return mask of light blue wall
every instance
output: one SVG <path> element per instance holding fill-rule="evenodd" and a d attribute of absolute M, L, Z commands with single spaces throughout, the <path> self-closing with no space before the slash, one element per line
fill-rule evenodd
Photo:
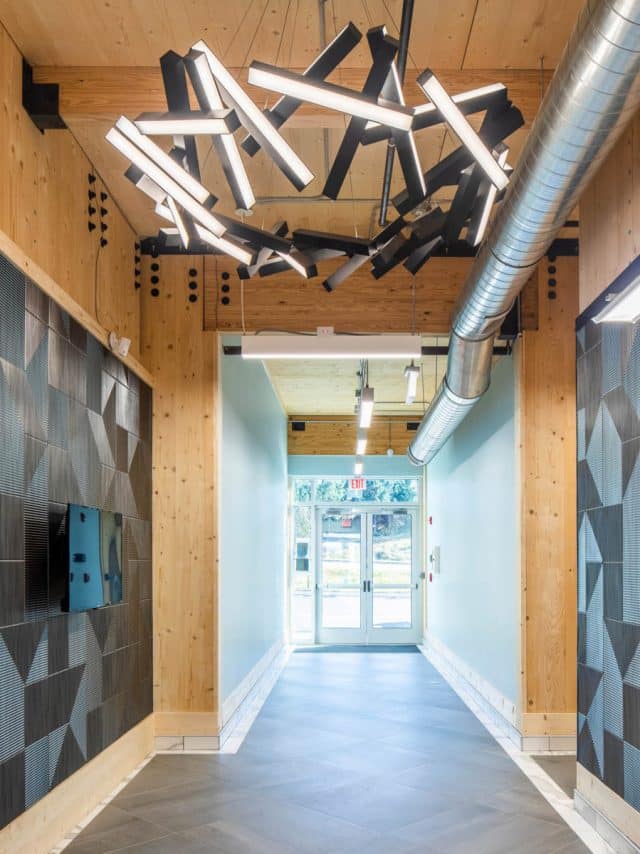
<path fill-rule="evenodd" d="M 223 702 L 265 654 L 284 634 L 284 587 L 286 564 L 287 472 L 287 420 L 262 364 L 224 355 L 221 359 L 222 423 L 220 497 L 220 688 Z"/>
<path fill-rule="evenodd" d="M 355 456 L 327 455 L 290 455 L 288 459 L 288 468 L 290 476 L 349 476 L 353 474 Z M 423 469 L 412 466 L 405 454 L 388 457 L 372 455 L 364 457 L 363 475 L 376 476 L 402 476 L 421 477 Z"/>
<path fill-rule="evenodd" d="M 515 426 L 515 379 L 513 358 L 503 357 L 495 368 L 489 390 L 427 469 L 427 516 L 433 516 L 433 524 L 427 527 L 428 550 L 439 544 L 441 551 L 441 571 L 427 587 L 428 631 L 516 705 L 519 697 L 520 597 L 518 471 Z"/>

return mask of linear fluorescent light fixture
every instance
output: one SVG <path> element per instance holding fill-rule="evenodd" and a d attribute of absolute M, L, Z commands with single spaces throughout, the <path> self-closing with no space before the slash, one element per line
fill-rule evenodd
<path fill-rule="evenodd" d="M 134 120 L 135 127 L 144 135 L 190 136 L 201 135 L 226 135 L 234 132 L 239 126 L 234 110 L 226 110 L 222 108 L 208 112 L 195 113 L 197 112 L 143 113 Z"/>
<path fill-rule="evenodd" d="M 210 245 L 221 252 L 230 256 L 248 266 L 254 262 L 255 258 L 255 253 L 240 243 L 230 238 L 217 236 L 195 223 L 195 229 L 198 236 L 202 241 Z"/>
<path fill-rule="evenodd" d="M 413 120 L 413 110 L 376 99 L 368 98 L 347 88 L 324 82 L 311 82 L 302 75 L 254 60 L 249 67 L 248 83 L 254 85 L 355 117 L 376 122 L 398 130 L 410 131 Z"/>
<path fill-rule="evenodd" d="M 359 476 L 363 474 L 363 461 L 358 459 L 355 460 L 353 473 L 355 476 Z"/>
<path fill-rule="evenodd" d="M 349 22 L 324 49 L 304 71 L 302 75 L 312 80 L 321 80 L 327 77 L 337 66 L 353 49 L 361 39 L 361 34 L 353 23 Z M 282 96 L 274 106 L 264 112 L 268 119 L 276 128 L 281 127 L 293 114 L 299 107 L 301 103 L 298 99 Z M 256 154 L 260 147 L 254 138 L 248 135 L 241 144 L 244 150 L 252 157 Z"/>
<path fill-rule="evenodd" d="M 185 249 L 188 249 L 189 243 L 189 234 L 185 223 L 181 215 L 175 202 L 171 196 L 167 196 L 167 206 L 177 229 L 182 243 Z"/>
<path fill-rule="evenodd" d="M 498 164 L 481 139 L 431 70 L 427 69 L 417 79 L 418 84 L 438 109 L 451 129 L 472 155 L 486 175 L 499 190 L 505 189 L 509 182 L 509 178 Z"/>
<path fill-rule="evenodd" d="M 605 296 L 608 300 L 605 306 L 592 320 L 597 323 L 636 323 L 640 318 L 640 275 L 618 294 Z"/>
<path fill-rule="evenodd" d="M 358 425 L 360 429 L 368 429 L 371 425 L 374 406 L 374 389 L 366 385 L 361 391 L 359 407 L 358 413 L 359 415 Z"/>
<path fill-rule="evenodd" d="M 367 433 L 363 430 L 359 430 L 357 434 L 356 445 L 356 456 L 362 456 L 366 454 L 367 442 Z"/>
<path fill-rule="evenodd" d="M 483 240 L 489 222 L 489 218 L 499 190 L 487 177 L 479 187 L 479 206 L 473 213 L 467 231 L 467 242 L 473 246 L 478 246 Z M 493 151 L 493 155 L 502 169 L 506 169 L 509 148 L 501 143 Z"/>
<path fill-rule="evenodd" d="M 206 228 L 217 236 L 222 236 L 225 228 L 218 219 L 168 174 L 155 162 L 144 153 L 115 127 L 107 133 L 106 139 L 140 170 L 147 175 L 152 182 L 163 190 L 165 194 L 170 196 Z M 204 194 L 207 202 L 211 197 L 209 193 L 199 183 L 195 182 L 204 193 L 199 193 L 200 197 Z M 174 163 L 175 167 L 183 173 L 187 178 L 191 178 L 186 171 Z M 147 138 L 143 136 L 129 123 L 137 135 L 148 142 Z M 163 154 L 162 149 L 157 149 Z"/>
<path fill-rule="evenodd" d="M 314 178 L 313 174 L 277 130 L 269 121 L 210 49 L 202 40 L 193 45 L 192 52 L 199 52 L 205 55 L 212 74 L 227 104 L 235 109 L 242 124 L 246 128 L 299 191 L 305 188 Z"/>
<path fill-rule="evenodd" d="M 255 197 L 235 140 L 231 134 L 212 135 L 212 143 L 220 159 L 223 170 L 236 204 L 247 211 L 255 205 Z M 184 61 L 201 109 L 216 113 L 223 109 L 223 104 L 206 55 L 202 52 L 192 51 Z M 231 111 L 237 121 L 236 113 Z"/>
<path fill-rule="evenodd" d="M 345 335 L 333 334 L 325 335 L 260 334 L 242 336 L 241 343 L 242 357 L 246 359 L 349 359 L 353 360 L 368 359 L 418 359 L 421 355 L 422 341 L 420 335 Z"/>
<path fill-rule="evenodd" d="M 405 404 L 409 405 L 415 402 L 417 391 L 417 385 L 420 374 L 420 367 L 415 365 L 413 362 L 404 368 L 404 375 L 407 381 L 407 389 L 406 393 Z"/>
<path fill-rule="evenodd" d="M 121 115 L 115 125 L 116 129 L 150 159 L 184 190 L 201 204 L 205 204 L 210 197 L 209 191 L 183 168 L 168 154 L 155 143 L 140 132 L 132 121 Z"/>

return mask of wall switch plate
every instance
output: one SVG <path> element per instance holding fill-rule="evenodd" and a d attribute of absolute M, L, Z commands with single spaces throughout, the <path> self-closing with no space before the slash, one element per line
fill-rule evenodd
<path fill-rule="evenodd" d="M 440 574 L 440 546 L 434 546 L 433 553 L 433 572 L 436 574 Z"/>

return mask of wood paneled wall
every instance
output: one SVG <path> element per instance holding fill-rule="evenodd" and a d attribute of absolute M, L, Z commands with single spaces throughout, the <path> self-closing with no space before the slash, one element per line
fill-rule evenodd
<path fill-rule="evenodd" d="M 267 278 L 247 280 L 242 286 L 236 271 L 237 264 L 220 256 L 210 256 L 205 260 L 208 283 L 205 296 L 205 328 L 229 331 L 274 329 L 291 332 L 310 332 L 323 325 L 333 326 L 337 331 L 380 333 L 411 332 L 445 335 L 450 331 L 452 314 L 473 260 L 469 258 L 432 258 L 415 278 L 400 266 L 379 281 L 372 277 L 367 266 L 360 269 L 333 293 L 325 292 L 322 281 L 339 262 L 326 262 L 320 266 L 320 276 L 306 281 L 294 272 Z M 522 305 L 523 328 L 530 329 L 537 328 L 537 282 L 533 279 L 523 290 Z M 230 291 L 224 293 L 221 288 L 227 285 Z M 227 281 L 222 278 L 223 272 L 229 274 Z"/>
<path fill-rule="evenodd" d="M 192 279 L 202 287 L 203 261 L 189 258 L 186 270 L 184 259 L 165 257 L 156 262 L 144 258 L 142 317 L 142 353 L 155 379 L 153 418 L 154 536 L 154 675 L 156 730 L 159 735 L 211 736 L 217 734 L 217 535 L 216 531 L 217 357 L 216 333 L 203 331 L 203 303 L 200 293 L 188 289 L 186 273 L 192 265 L 197 273 Z M 157 276 L 159 281 L 152 285 L 150 276 Z M 160 293 L 152 297 L 154 286 Z M 190 294 L 199 298 L 189 302 Z"/>
<path fill-rule="evenodd" d="M 105 329 L 115 329 L 132 340 L 132 353 L 138 356 L 140 331 L 139 295 L 134 286 L 134 233 L 109 197 L 103 205 L 110 211 L 105 217 L 108 245 L 99 251 L 101 231 L 98 227 L 91 233 L 88 229 L 88 174 L 93 168 L 68 130 L 40 133 L 22 107 L 22 58 L 4 28 L 0 25 L 0 101 L 3 119 L 0 139 L 0 229 L 16 244 Z M 93 186 L 97 193 L 108 191 L 99 180 Z"/>
<path fill-rule="evenodd" d="M 580 252 L 580 311 L 584 310 L 640 253 L 640 113 L 631 123 L 583 195 L 580 202 L 581 237 Z"/>
<path fill-rule="evenodd" d="M 291 415 L 288 430 L 288 453 L 295 455 L 355 455 L 357 426 L 355 416 L 350 418 L 326 416 L 296 417 Z M 396 455 L 404 455 L 415 434 L 406 428 L 409 421 L 418 422 L 420 418 L 373 418 L 371 427 L 368 431 L 367 455 L 385 455 L 390 446 Z M 294 431 L 291 426 L 292 421 L 305 421 L 305 431 Z"/>
<path fill-rule="evenodd" d="M 576 434 L 575 421 L 575 347 L 574 324 L 578 302 L 578 266 L 576 258 L 559 258 L 553 263 L 557 271 L 550 275 L 544 262 L 539 266 L 539 330 L 524 333 L 517 349 L 518 364 L 519 434 L 521 453 L 522 616 L 522 735 L 571 735 L 575 732 L 576 688 Z M 547 283 L 550 277 L 558 284 L 552 289 Z"/>

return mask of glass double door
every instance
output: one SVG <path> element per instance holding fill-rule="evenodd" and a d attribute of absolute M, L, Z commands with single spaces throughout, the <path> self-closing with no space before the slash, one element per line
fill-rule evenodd
<path fill-rule="evenodd" d="M 420 635 L 420 590 L 418 578 L 417 516 L 414 510 L 319 511 L 317 521 L 318 541 L 317 618 L 317 642 L 334 643 L 417 643 Z"/>

